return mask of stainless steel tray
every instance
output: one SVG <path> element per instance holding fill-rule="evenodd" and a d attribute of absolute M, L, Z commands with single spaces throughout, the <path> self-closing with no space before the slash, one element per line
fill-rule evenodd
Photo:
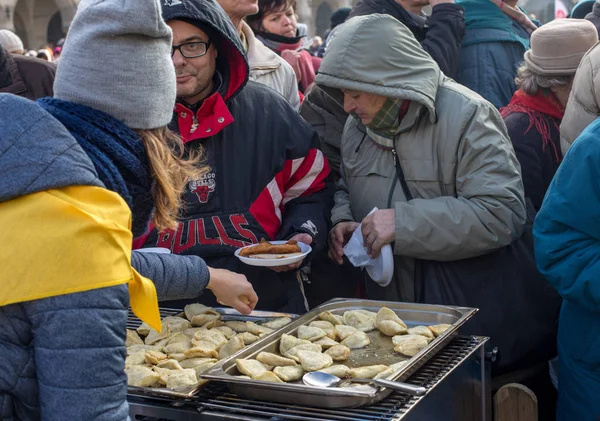
<path fill-rule="evenodd" d="M 346 311 L 360 309 L 377 311 L 382 307 L 387 307 L 395 311 L 409 327 L 445 323 L 453 325 L 415 356 L 408 359 L 393 352 L 391 338 L 383 336 L 379 331 L 368 332 L 372 342 L 368 347 L 358 350 L 353 350 L 350 358 L 342 364 L 352 367 L 376 364 L 388 364 L 409 360 L 404 366 L 392 376 L 391 380 L 402 381 L 407 379 L 450 341 L 457 334 L 459 327 L 468 321 L 478 310 L 471 308 L 421 304 L 353 299 L 334 299 L 314 309 L 288 325 L 247 347 L 238 353 L 218 363 L 201 377 L 212 380 L 226 382 L 234 393 L 247 398 L 293 404 L 307 405 L 328 408 L 356 407 L 377 402 L 386 397 L 393 391 L 389 389 L 364 386 L 360 388 L 323 388 L 308 386 L 300 382 L 290 383 L 274 383 L 240 378 L 235 362 L 237 358 L 247 359 L 255 358 L 258 353 L 262 351 L 278 353 L 281 334 L 295 334 L 298 327 L 318 319 L 318 315 L 324 311 L 330 311 L 335 314 L 342 314 Z"/>
<path fill-rule="evenodd" d="M 204 387 L 208 380 L 203 379 L 197 386 L 190 387 L 178 390 L 163 388 L 138 387 L 128 386 L 128 395 L 134 396 L 149 397 L 185 398 L 189 398 L 195 395 Z M 299 316 L 295 314 L 271 312 L 265 311 L 254 311 L 249 315 L 243 315 L 235 310 L 230 308 L 213 308 L 222 315 L 221 321 L 243 321 L 264 322 L 281 317 L 288 317 L 293 320 L 298 318 Z M 277 330 L 262 338 L 266 339 L 276 334 Z M 171 315 L 185 318 L 184 312 Z M 231 356 L 236 358 L 244 349 Z"/>

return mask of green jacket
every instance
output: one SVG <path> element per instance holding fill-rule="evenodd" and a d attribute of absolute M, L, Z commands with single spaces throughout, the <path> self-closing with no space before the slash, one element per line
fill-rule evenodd
<path fill-rule="evenodd" d="M 349 20 L 338 32 L 331 43 L 315 82 L 335 96 L 335 90 L 346 89 L 372 93 L 411 101 L 411 105 L 393 142 L 414 200 L 407 202 L 397 178 L 392 149 L 376 141 L 359 121 L 351 116 L 346 122 L 341 144 L 343 178 L 336 193 L 332 219 L 333 224 L 347 220 L 361 221 L 374 206 L 383 209 L 395 208 L 396 216 L 394 282 L 384 289 L 369 281 L 368 287 L 369 297 L 411 301 L 415 299 L 414 284 L 414 258 L 449 261 L 477 256 L 510 243 L 522 233 L 526 217 L 524 194 L 519 165 L 502 119 L 495 107 L 474 92 L 444 76 L 437 65 L 421 47 L 406 27 L 390 16 L 372 15 Z"/>

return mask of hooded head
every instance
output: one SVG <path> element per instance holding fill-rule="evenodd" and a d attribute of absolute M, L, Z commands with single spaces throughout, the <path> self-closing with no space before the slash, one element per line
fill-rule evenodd
<path fill-rule="evenodd" d="M 330 28 L 333 29 L 346 21 L 352 9 L 351 7 L 342 7 L 333 12 L 333 13 L 330 18 Z"/>
<path fill-rule="evenodd" d="M 165 126 L 171 121 L 176 91 L 175 75 L 170 56 L 172 33 L 162 19 L 159 0 L 128 1 L 118 0 L 81 0 L 61 53 L 60 65 L 57 70 L 54 86 L 54 93 L 56 98 L 84 105 L 104 112 L 122 121 L 132 129 L 153 129 Z"/>
<path fill-rule="evenodd" d="M 590 13 L 591 13 L 596 0 L 583 0 L 576 4 L 572 10 L 569 17 L 576 19 L 583 19 Z"/>
<path fill-rule="evenodd" d="M 394 18 L 388 15 L 374 14 L 352 18 L 338 28 L 330 41 L 324 58 L 316 78 L 315 82 L 333 98 L 338 100 L 343 97 L 342 93 L 366 93 L 392 99 L 410 100 L 424 106 L 429 112 L 431 121 L 435 121 L 435 112 L 434 103 L 442 74 L 437 64 L 421 47 L 408 28 Z"/>
<path fill-rule="evenodd" d="M 205 55 L 194 58 L 183 57 L 180 50 L 174 53 L 173 60 L 178 76 L 178 97 L 194 98 L 205 88 L 208 83 L 213 90 L 217 90 L 226 101 L 232 98 L 242 90 L 249 77 L 249 68 L 244 50 L 236 30 L 224 10 L 213 0 L 192 0 L 178 1 L 166 0 L 163 4 L 163 18 L 174 31 L 174 45 L 178 46 L 190 42 L 203 42 L 209 45 Z"/>

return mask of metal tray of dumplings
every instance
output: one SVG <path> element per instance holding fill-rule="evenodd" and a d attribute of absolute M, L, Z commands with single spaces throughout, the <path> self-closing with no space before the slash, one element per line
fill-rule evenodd
<path fill-rule="evenodd" d="M 198 385 L 181 389 L 175 390 L 164 387 L 138 387 L 128 386 L 128 395 L 143 397 L 161 397 L 183 399 L 190 398 L 199 392 L 209 381 L 205 379 L 201 379 Z M 216 307 L 213 309 L 221 314 L 221 321 L 251 321 L 256 323 L 265 322 L 282 317 L 288 317 L 294 320 L 300 317 L 296 314 L 263 311 L 254 311 L 249 315 L 243 315 L 235 310 L 230 308 L 222 308 Z M 142 321 L 134 317 L 133 320 L 130 319 L 127 324 L 129 329 L 139 327 Z M 184 312 L 172 312 L 169 314 L 162 314 L 167 309 L 161 309 L 161 319 L 167 316 L 185 317 Z M 262 339 L 266 339 L 277 333 L 277 329 L 265 337 Z M 244 349 L 231 356 L 235 357 L 241 353 Z"/>
<path fill-rule="evenodd" d="M 403 361 L 408 361 L 388 379 L 396 381 L 405 381 L 458 334 L 458 329 L 468 321 L 479 310 L 474 308 L 354 299 L 334 299 L 317 307 L 286 326 L 246 347 L 238 353 L 219 362 L 205 373 L 201 375 L 202 378 L 227 383 L 233 392 L 246 398 L 292 404 L 307 405 L 326 408 L 348 408 L 357 407 L 378 402 L 388 396 L 393 390 L 365 385 L 350 388 L 340 387 L 324 388 L 308 386 L 301 382 L 277 383 L 241 378 L 235 362 L 236 359 L 253 359 L 262 351 L 279 354 L 279 340 L 283 334 L 295 335 L 298 327 L 319 319 L 319 314 L 326 311 L 339 315 L 351 310 L 367 310 L 377 312 L 381 307 L 386 307 L 396 312 L 409 328 L 421 325 L 450 324 L 451 328 L 447 330 L 412 358 L 403 357 L 393 351 L 392 338 L 384 335 L 376 330 L 367 333 L 371 341 L 370 345 L 362 349 L 352 350 L 350 357 L 341 363 L 351 368 L 380 364 L 389 365 Z"/>

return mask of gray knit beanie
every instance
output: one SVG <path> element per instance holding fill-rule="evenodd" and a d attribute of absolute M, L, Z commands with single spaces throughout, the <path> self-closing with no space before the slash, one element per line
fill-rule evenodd
<path fill-rule="evenodd" d="M 176 77 L 171 58 L 172 32 L 162 19 L 159 0 L 81 0 L 63 48 L 54 83 L 54 97 L 87 106 L 107 113 L 134 129 L 152 129 L 165 126 L 171 121 L 176 95 Z"/>

